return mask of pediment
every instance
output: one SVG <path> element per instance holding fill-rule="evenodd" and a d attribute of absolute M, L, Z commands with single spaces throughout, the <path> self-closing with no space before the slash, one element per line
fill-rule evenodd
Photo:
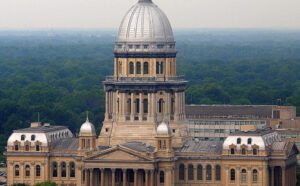
<path fill-rule="evenodd" d="M 126 150 L 128 149 L 123 149 L 119 147 L 115 147 L 102 152 L 97 153 L 91 156 L 86 159 L 87 161 L 91 160 L 92 161 L 150 161 L 150 158 L 147 157 L 142 154 L 137 153 Z"/>

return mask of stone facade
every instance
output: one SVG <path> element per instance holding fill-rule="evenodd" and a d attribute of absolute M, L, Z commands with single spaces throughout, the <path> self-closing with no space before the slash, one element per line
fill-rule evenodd
<path fill-rule="evenodd" d="M 275 131 L 268 129 L 231 134 L 224 141 L 200 141 L 189 136 L 185 115 L 185 90 L 187 82 L 176 75 L 176 55 L 175 42 L 170 24 L 163 12 L 149 0 L 140 0 L 127 14 L 122 22 L 115 48 L 114 73 L 112 77 L 108 77 L 104 82 L 106 98 L 106 111 L 102 129 L 98 138 L 93 124 L 88 120 L 81 126 L 79 136 L 75 137 L 66 127 L 37 123 L 33 123 L 31 127 L 14 131 L 7 144 L 8 185 L 15 183 L 26 183 L 30 185 L 45 181 L 53 181 L 59 185 L 96 186 L 189 186 L 193 185 L 220 186 L 246 185 L 263 186 L 294 186 L 296 182 L 296 157 L 298 153 L 297 147 L 292 142 L 283 142 Z"/>

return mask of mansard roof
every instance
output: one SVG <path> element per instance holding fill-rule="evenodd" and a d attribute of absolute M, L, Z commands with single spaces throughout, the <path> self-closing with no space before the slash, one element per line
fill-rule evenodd
<path fill-rule="evenodd" d="M 221 154 L 222 150 L 223 141 L 200 141 L 196 139 L 192 140 L 188 140 L 184 143 L 183 147 L 176 150 L 176 152 L 191 153 L 195 153 L 216 154 Z"/>
<path fill-rule="evenodd" d="M 57 140 L 59 141 L 54 141 L 51 145 L 51 153 L 54 155 L 66 155 L 68 154 L 75 155 L 77 154 L 77 150 L 79 147 L 79 139 L 77 138 L 64 138 L 66 139 Z"/>

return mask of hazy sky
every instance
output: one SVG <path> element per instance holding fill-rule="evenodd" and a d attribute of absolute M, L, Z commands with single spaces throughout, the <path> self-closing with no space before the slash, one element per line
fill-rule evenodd
<path fill-rule="evenodd" d="M 263 28 L 300 28 L 300 0 L 152 0 L 162 8 L 169 18 L 174 28 L 229 28 L 233 27 L 252 28 L 256 27 Z M 114 28 L 118 27 L 124 14 L 138 0 L 0 0 L 0 29 L 10 29 L 19 28 L 23 29 L 42 28 Z"/>

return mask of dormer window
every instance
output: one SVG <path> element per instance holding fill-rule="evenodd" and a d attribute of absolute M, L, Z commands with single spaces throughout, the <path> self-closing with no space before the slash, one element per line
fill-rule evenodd
<path fill-rule="evenodd" d="M 246 149 L 244 148 L 242 148 L 242 155 L 246 155 Z"/>
<path fill-rule="evenodd" d="M 36 151 L 40 151 L 40 145 L 36 145 Z"/>
<path fill-rule="evenodd" d="M 20 150 L 19 149 L 19 145 L 17 144 L 15 144 L 14 149 L 16 151 Z"/>
<path fill-rule="evenodd" d="M 235 153 L 235 149 L 233 148 L 230 149 L 230 154 L 234 155 Z"/>
<path fill-rule="evenodd" d="M 248 145 L 252 144 L 252 139 L 250 138 L 248 138 L 247 143 Z"/>
<path fill-rule="evenodd" d="M 24 141 L 26 137 L 25 135 L 21 135 L 21 141 Z"/>
<path fill-rule="evenodd" d="M 30 150 L 30 146 L 29 145 L 25 145 L 25 151 L 29 151 Z"/>
<path fill-rule="evenodd" d="M 34 141 L 36 137 L 35 135 L 31 135 L 31 141 Z"/>
<path fill-rule="evenodd" d="M 253 155 L 257 155 L 257 149 L 255 147 L 253 150 Z"/>
<path fill-rule="evenodd" d="M 238 138 L 237 140 L 237 144 L 241 144 L 241 138 Z"/>

